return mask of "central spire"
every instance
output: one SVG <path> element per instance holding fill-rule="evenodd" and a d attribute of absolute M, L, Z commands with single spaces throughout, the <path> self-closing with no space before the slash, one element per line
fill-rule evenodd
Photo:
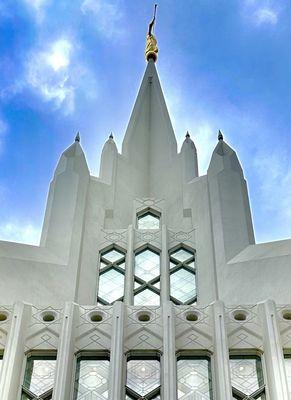
<path fill-rule="evenodd" d="M 152 32 L 153 31 L 156 17 L 157 4 L 155 4 L 153 18 L 149 25 L 149 28 L 147 36 L 146 43 L 145 55 L 147 62 L 151 59 L 155 62 L 156 62 L 158 53 L 157 41 L 155 37 Z"/>

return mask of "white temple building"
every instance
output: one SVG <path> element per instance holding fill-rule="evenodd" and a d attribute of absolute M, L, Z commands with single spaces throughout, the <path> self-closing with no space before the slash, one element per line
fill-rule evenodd
<path fill-rule="evenodd" d="M 221 133 L 206 175 L 199 176 L 196 147 L 188 133 L 179 152 L 157 72 L 154 37 L 149 31 L 146 69 L 124 138 L 120 154 L 111 134 L 102 151 L 99 178 L 90 174 L 79 136 L 62 154 L 50 185 L 40 245 L 36 246 L 0 241 L 0 343 L 1 349 L 0 400 L 126 400 L 177 400 L 286 400 L 291 399 L 291 240 L 255 244 L 247 187 L 242 168 L 234 150 L 227 145 Z"/>

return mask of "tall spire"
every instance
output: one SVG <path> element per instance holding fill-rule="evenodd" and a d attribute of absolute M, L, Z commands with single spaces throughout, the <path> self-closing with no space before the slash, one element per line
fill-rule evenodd
<path fill-rule="evenodd" d="M 155 62 L 156 62 L 158 53 L 157 41 L 153 33 L 151 32 L 153 31 L 156 17 L 157 4 L 155 4 L 153 18 L 149 25 L 149 28 L 147 36 L 146 43 L 145 55 L 147 62 L 151 59 Z"/>
<path fill-rule="evenodd" d="M 79 131 L 78 131 L 75 138 L 75 142 L 80 142 L 80 135 Z"/>

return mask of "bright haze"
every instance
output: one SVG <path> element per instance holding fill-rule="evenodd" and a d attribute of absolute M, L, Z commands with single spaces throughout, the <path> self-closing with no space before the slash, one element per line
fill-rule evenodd
<path fill-rule="evenodd" d="M 146 64 L 144 57 L 145 36 L 153 9 L 153 2 L 142 0 L 5 0 L 0 3 L 0 239 L 29 243 L 38 243 L 49 184 L 59 157 L 63 150 L 71 144 L 78 130 L 81 135 L 81 140 L 92 175 L 98 175 L 99 161 L 102 146 L 112 130 L 119 149 Z M 159 1 L 155 32 L 159 48 L 157 67 L 179 146 L 188 130 L 198 149 L 200 173 L 205 175 L 212 151 L 216 145 L 218 128 L 222 130 L 226 141 L 236 150 L 241 161 L 248 184 L 257 242 L 286 238 L 291 236 L 291 112 L 291 23 L 291 3 L 283 0 L 220 0 L 165 0 Z"/>

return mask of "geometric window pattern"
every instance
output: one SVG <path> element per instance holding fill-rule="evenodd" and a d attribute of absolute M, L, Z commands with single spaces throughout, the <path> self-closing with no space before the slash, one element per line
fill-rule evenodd
<path fill-rule="evenodd" d="M 137 220 L 137 225 L 138 229 L 148 230 L 149 229 L 159 229 L 160 227 L 160 217 L 156 214 L 153 212 L 148 211 L 146 212 L 141 213 L 143 214 L 138 215 Z"/>
<path fill-rule="evenodd" d="M 252 355 L 254 356 L 230 356 L 230 368 L 232 385 L 233 395 L 233 399 L 237 399 L 242 400 L 246 399 L 251 400 L 259 399 L 261 400 L 265 400 L 265 389 L 262 366 L 261 358 L 258 356 Z"/>
<path fill-rule="evenodd" d="M 174 251 L 170 253 L 170 289 L 171 299 L 174 303 L 179 304 L 192 304 L 196 301 L 197 297 L 196 282 L 196 274 L 194 252 L 193 250 L 185 249 L 184 247 L 180 247 Z"/>
<path fill-rule="evenodd" d="M 160 361 L 156 358 L 146 356 L 130 359 L 127 363 L 126 395 L 127 393 L 126 399 L 131 400 L 141 400 L 160 399 L 160 387 L 161 383 L 160 378 Z"/>
<path fill-rule="evenodd" d="M 103 400 L 108 399 L 109 379 L 109 369 L 110 363 L 109 359 L 104 358 L 100 358 L 92 356 L 88 356 L 84 357 L 78 357 L 77 362 L 76 373 L 74 389 L 74 400 L 96 400 Z"/>
<path fill-rule="evenodd" d="M 135 254 L 135 278 L 134 301 L 134 305 L 151 305 L 155 306 L 160 304 L 160 257 L 158 253 L 154 251 L 149 248 L 145 248 L 145 249 Z"/>
<path fill-rule="evenodd" d="M 125 253 L 118 249 L 113 248 L 110 250 L 104 252 L 100 254 L 100 270 L 99 275 L 98 296 L 97 301 L 104 305 L 108 305 L 113 303 L 118 300 L 123 301 L 124 289 L 125 263 Z"/>
<path fill-rule="evenodd" d="M 212 386 L 210 364 L 210 360 L 205 357 L 185 357 L 178 359 L 177 363 L 178 393 L 178 399 L 196 399 L 210 400 L 213 398 L 212 393 Z"/>
<path fill-rule="evenodd" d="M 290 356 L 289 354 L 284 356 L 285 358 L 285 366 L 287 378 L 288 387 L 289 397 L 291 400 L 291 354 Z"/>
<path fill-rule="evenodd" d="M 22 395 L 21 400 L 36 399 L 43 400 L 47 400 L 52 399 L 52 396 L 54 380 L 56 364 L 56 356 L 30 356 L 27 360 L 24 380 L 22 388 Z"/>

